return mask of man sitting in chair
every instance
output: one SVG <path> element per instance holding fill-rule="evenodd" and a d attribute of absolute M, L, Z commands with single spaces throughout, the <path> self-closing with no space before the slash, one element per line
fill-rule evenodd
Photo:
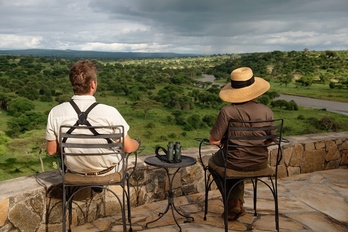
<path fill-rule="evenodd" d="M 73 125 L 80 119 L 77 112 L 79 110 L 82 112 L 89 111 L 87 118 L 89 124 L 93 126 L 105 126 L 122 125 L 124 128 L 124 153 L 130 153 L 134 152 L 139 148 L 140 144 L 137 140 L 131 138 L 128 133 L 130 127 L 116 108 L 103 104 L 97 104 L 94 96 L 97 89 L 97 78 L 96 67 L 91 61 L 85 60 L 75 62 L 69 73 L 69 78 L 75 95 L 72 97 L 70 102 L 65 102 L 52 108 L 48 116 L 48 119 L 46 131 L 46 137 L 47 143 L 46 148 L 47 154 L 52 155 L 59 153 L 59 131 L 61 125 Z M 86 175 L 90 173 L 97 175 L 107 175 L 113 170 L 118 171 L 119 167 L 117 167 L 119 160 L 116 156 L 110 156 L 110 158 L 101 157 L 97 162 L 91 164 L 87 159 L 80 156 L 69 158 L 69 160 L 64 162 L 68 170 L 82 175 Z M 94 106 L 89 108 L 92 104 Z"/>
<path fill-rule="evenodd" d="M 228 128 L 230 119 L 249 120 L 270 120 L 274 119 L 274 114 L 270 108 L 257 102 L 256 98 L 262 95 L 270 88 L 270 84 L 262 78 L 254 77 L 252 70 L 247 67 L 242 67 L 232 71 L 231 76 L 231 82 L 221 89 L 219 96 L 223 101 L 232 103 L 223 107 L 219 113 L 215 123 L 210 132 L 210 144 L 219 146 L 223 144 L 222 140 Z M 248 154 L 248 149 L 243 151 L 236 150 L 228 152 L 226 162 L 226 167 L 233 170 L 242 171 L 253 171 L 260 170 L 267 167 L 268 152 L 266 150 L 259 152 L 257 157 L 253 154 Z M 235 220 L 245 213 L 243 206 L 244 200 L 244 183 L 240 182 L 232 191 L 228 200 L 228 220 Z M 213 162 L 216 166 L 225 167 L 225 162 L 223 155 L 224 149 L 221 149 L 210 158 L 209 163 Z M 218 188 L 222 191 L 220 184 L 223 179 L 218 175 L 212 173 L 215 180 L 222 180 L 216 181 Z M 227 192 L 235 184 L 238 180 L 228 180 L 227 185 Z"/>

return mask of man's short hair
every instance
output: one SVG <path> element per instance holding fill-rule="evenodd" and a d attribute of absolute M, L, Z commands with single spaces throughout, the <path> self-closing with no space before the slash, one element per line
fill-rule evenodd
<path fill-rule="evenodd" d="M 77 61 L 70 70 L 69 74 L 69 78 L 72 86 L 73 88 L 74 94 L 79 95 L 86 94 L 89 92 L 92 81 L 97 81 L 96 68 L 96 67 L 91 61 L 85 60 L 80 60 L 82 61 Z"/>

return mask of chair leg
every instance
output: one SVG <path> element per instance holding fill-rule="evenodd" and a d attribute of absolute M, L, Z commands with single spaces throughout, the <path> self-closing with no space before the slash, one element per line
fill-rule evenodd
<path fill-rule="evenodd" d="M 122 201 L 121 209 L 122 213 L 122 217 L 123 231 L 125 232 L 127 231 L 126 220 L 126 211 L 125 213 L 126 208 L 125 201 L 126 203 L 125 199 L 126 195 L 125 190 L 123 185 Z"/>
<path fill-rule="evenodd" d="M 212 174 L 211 173 L 207 174 L 207 170 L 205 170 L 205 181 L 204 179 L 205 185 L 205 196 L 204 211 L 204 215 L 203 219 L 205 220 L 207 219 L 208 209 L 209 192 L 211 189 L 212 184 L 214 183 L 214 179 Z"/>
<path fill-rule="evenodd" d="M 275 207 L 275 219 L 276 231 L 279 231 L 280 227 L 279 229 L 279 209 L 278 202 L 277 185 L 277 181 L 275 178 L 275 184 L 274 186 L 272 181 L 273 188 L 273 192 Z"/>
<path fill-rule="evenodd" d="M 224 214 L 224 220 L 225 232 L 228 232 L 228 214 L 229 210 L 228 203 L 228 195 L 226 191 L 227 191 L 226 188 L 226 184 L 225 182 L 224 192 L 222 198 L 223 198 Z"/>
<path fill-rule="evenodd" d="M 204 217 L 203 218 L 205 222 L 207 218 L 208 204 L 208 191 L 206 188 L 205 193 L 205 206 L 204 213 Z"/>
<path fill-rule="evenodd" d="M 279 231 L 279 216 L 278 205 L 277 192 L 274 200 L 275 202 L 275 219 L 276 231 Z"/>
<path fill-rule="evenodd" d="M 272 194 L 274 202 L 275 223 L 276 231 L 279 231 L 280 228 L 279 223 L 279 208 L 278 203 L 277 184 L 277 179 L 273 180 L 271 177 L 270 180 L 271 184 L 268 184 L 262 180 L 257 178 L 256 177 L 253 181 L 252 179 L 254 194 L 254 216 L 257 216 L 256 206 L 257 196 L 257 185 L 258 181 L 262 182 L 263 183 L 268 187 Z"/>
<path fill-rule="evenodd" d="M 258 180 L 257 178 L 253 180 L 252 179 L 253 185 L 253 204 L 254 212 L 254 216 L 257 216 L 257 188 Z"/>
<path fill-rule="evenodd" d="M 69 207 L 68 205 L 69 209 L 69 219 L 68 232 L 71 232 L 72 216 L 72 198 L 68 203 Z"/>
<path fill-rule="evenodd" d="M 63 184 L 63 190 L 62 195 L 63 193 L 62 200 L 62 231 L 65 232 L 66 230 L 66 189 L 64 188 L 66 188 Z"/>
<path fill-rule="evenodd" d="M 122 196 L 120 196 L 109 188 L 105 188 L 105 190 L 109 191 L 112 195 L 113 194 L 117 201 L 117 203 L 120 207 L 122 219 L 122 231 L 125 232 L 127 231 L 127 217 L 126 215 L 131 215 L 130 212 L 130 206 L 129 196 L 127 192 L 126 191 L 127 186 L 123 185 L 125 184 L 123 183 L 119 186 L 122 187 Z M 130 227 L 129 231 L 133 231 L 132 230 L 131 220 L 129 216 L 128 220 L 130 223 Z M 129 214 L 126 214 L 126 210 L 129 210 L 127 213 Z M 127 206 L 126 204 L 127 202 Z"/>
<path fill-rule="evenodd" d="M 73 194 L 75 190 L 74 191 L 73 187 L 68 187 L 68 195 L 69 193 L 68 197 L 69 196 L 68 200 L 69 198 L 68 205 L 68 211 L 69 219 L 68 232 L 71 232 L 72 218 L 72 210 L 73 196 L 70 200 L 70 196 L 72 196 L 72 194 Z"/>
<path fill-rule="evenodd" d="M 128 217 L 129 227 L 130 225 L 129 231 L 131 232 L 132 230 L 131 215 L 131 210 L 130 195 L 130 189 L 129 182 L 127 179 L 127 196 L 126 194 L 127 200 L 127 207 Z"/>
<path fill-rule="evenodd" d="M 66 230 L 67 225 L 66 224 L 67 219 L 66 216 L 68 210 L 68 232 L 71 232 L 72 216 L 72 203 L 73 199 L 70 199 L 71 194 L 72 196 L 73 191 L 72 187 L 67 187 L 63 185 L 62 208 L 62 231 L 65 232 Z M 68 197 L 68 201 L 67 203 L 67 199 Z"/>
<path fill-rule="evenodd" d="M 211 178 L 207 177 L 207 172 L 208 171 L 204 170 L 204 174 L 205 178 L 204 183 L 205 181 L 205 196 L 204 211 L 204 216 L 203 218 L 206 222 L 207 217 L 206 217 L 208 210 L 208 195 L 210 187 L 209 183 L 209 179 Z"/>

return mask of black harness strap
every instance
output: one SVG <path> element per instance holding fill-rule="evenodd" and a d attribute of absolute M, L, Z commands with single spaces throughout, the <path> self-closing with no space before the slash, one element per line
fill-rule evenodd
<path fill-rule="evenodd" d="M 91 105 L 88 108 L 85 112 L 81 112 L 81 111 L 73 100 L 69 100 L 70 104 L 72 105 L 76 112 L 78 116 L 78 120 L 76 122 L 74 126 L 81 125 L 83 125 L 92 126 L 87 119 L 87 117 L 89 113 L 95 106 L 99 104 L 98 102 L 95 102 Z M 100 134 L 93 128 L 90 128 L 91 132 L 95 135 L 96 135 Z"/>
<path fill-rule="evenodd" d="M 74 101 L 71 99 L 69 102 L 72 106 L 76 112 L 78 116 L 78 119 L 74 125 L 74 126 L 83 125 L 92 126 L 87 119 L 87 117 L 89 113 L 95 106 L 99 104 L 98 102 L 95 102 L 91 105 L 88 108 L 85 112 L 81 112 L 81 111 Z M 90 130 L 94 135 L 98 135 L 99 134 L 94 128 L 90 128 Z M 71 134 L 75 128 L 73 127 L 72 127 L 65 133 Z M 64 137 L 63 142 L 66 142 L 67 138 L 65 138 Z M 108 140 L 108 143 L 113 142 Z"/>
<path fill-rule="evenodd" d="M 78 119 L 76 123 L 74 124 L 81 125 L 90 125 L 87 119 L 87 117 L 89 113 L 89 112 L 99 103 L 95 102 L 91 105 L 89 107 L 85 112 L 81 112 L 81 111 L 74 101 L 72 100 L 69 101 L 69 102 L 73 107 L 78 115 Z"/>

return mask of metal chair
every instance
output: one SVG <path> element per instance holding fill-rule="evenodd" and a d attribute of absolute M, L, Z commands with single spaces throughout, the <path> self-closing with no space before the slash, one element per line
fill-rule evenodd
<path fill-rule="evenodd" d="M 224 212 L 228 212 L 228 201 L 231 190 L 243 181 L 250 180 L 253 187 L 253 204 L 254 216 L 257 216 L 257 185 L 259 181 L 268 187 L 272 194 L 274 202 L 275 216 L 275 226 L 277 231 L 279 231 L 278 193 L 277 186 L 278 166 L 282 158 L 282 150 L 281 143 L 285 141 L 282 137 L 283 123 L 283 119 L 276 119 L 272 120 L 254 121 L 230 120 L 229 125 L 224 140 L 219 148 L 219 149 L 223 149 L 225 167 L 218 166 L 212 162 L 207 163 L 203 161 L 202 152 L 203 146 L 209 144 L 209 139 L 201 139 L 199 146 L 199 160 L 204 170 L 205 180 L 205 202 L 204 219 L 205 221 L 208 210 L 208 193 L 211 188 L 212 183 L 216 180 L 212 176 L 219 175 L 224 180 L 219 183 L 222 188 L 222 197 L 224 208 Z M 249 149 L 269 149 L 267 148 L 274 145 L 275 153 L 270 153 L 268 150 L 268 163 L 267 167 L 261 170 L 253 171 L 238 171 L 227 168 L 226 163 L 226 154 L 232 150 L 248 148 Z M 226 186 L 227 181 L 233 179 L 237 181 L 228 192 Z M 228 218 L 227 213 L 224 213 L 224 221 L 225 231 L 228 231 Z"/>
<path fill-rule="evenodd" d="M 62 176 L 63 195 L 62 198 L 62 231 L 66 231 L 66 212 L 68 208 L 69 221 L 68 219 L 68 231 L 71 232 L 72 214 L 72 205 L 74 197 L 78 193 L 85 189 L 91 188 L 95 190 L 106 190 L 116 197 L 117 201 L 120 205 L 122 215 L 123 231 L 127 230 L 126 222 L 128 217 L 129 231 L 132 231 L 129 180 L 131 173 L 128 172 L 128 162 L 129 154 L 124 154 L 124 130 L 123 126 L 78 126 L 62 125 L 60 128 L 60 169 Z M 73 170 L 68 170 L 67 165 L 71 159 L 87 159 L 90 161 L 96 159 L 106 158 L 106 156 L 115 156 L 115 159 L 118 159 L 117 164 L 118 170 L 111 167 L 98 172 L 92 169 L 90 173 L 78 173 Z M 114 185 L 122 187 L 122 196 L 119 196 L 109 187 Z M 138 155 L 134 153 L 136 161 Z M 126 207 L 128 214 L 126 218 Z"/>

